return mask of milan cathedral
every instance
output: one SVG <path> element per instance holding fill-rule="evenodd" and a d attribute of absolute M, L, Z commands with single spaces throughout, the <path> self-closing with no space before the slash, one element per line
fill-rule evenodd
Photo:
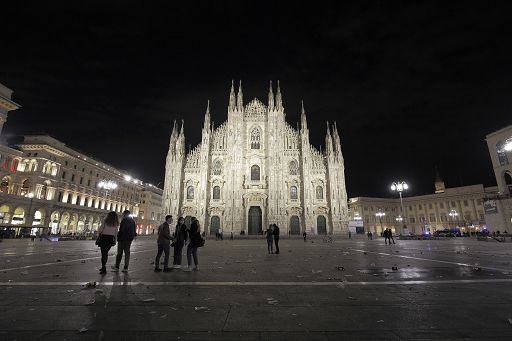
<path fill-rule="evenodd" d="M 220 229 L 225 233 L 258 235 L 272 223 L 279 225 L 282 234 L 323 234 L 332 233 L 337 234 L 347 231 L 348 215 L 343 158 L 340 140 L 336 126 L 327 124 L 324 153 L 318 150 L 309 143 L 309 133 L 305 110 L 302 103 L 300 129 L 295 129 L 286 121 L 279 81 L 275 95 L 270 81 L 267 106 L 256 98 L 244 106 L 241 82 L 237 94 L 232 83 L 229 100 L 227 121 L 215 128 L 211 122 L 209 102 L 205 114 L 201 143 L 187 154 L 185 150 L 185 138 L 183 122 L 179 131 L 175 121 L 172 132 L 166 162 L 163 202 L 163 213 L 186 217 L 186 221 L 193 216 L 199 220 L 203 232 L 213 234 Z"/>

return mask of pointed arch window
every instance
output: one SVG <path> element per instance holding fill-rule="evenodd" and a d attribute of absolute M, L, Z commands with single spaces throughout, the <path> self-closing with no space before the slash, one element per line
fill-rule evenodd
<path fill-rule="evenodd" d="M 216 160 L 213 167 L 213 174 L 216 175 L 221 175 L 222 173 L 222 164 L 220 160 Z"/>
<path fill-rule="evenodd" d="M 213 199 L 216 200 L 220 200 L 220 188 L 219 186 L 215 186 L 213 189 Z"/>
<path fill-rule="evenodd" d="M 298 194 L 297 187 L 295 186 L 291 186 L 290 189 L 290 199 L 294 200 L 298 199 Z"/>
<path fill-rule="evenodd" d="M 289 171 L 290 175 L 297 175 L 298 173 L 298 166 L 296 161 L 295 160 L 291 160 L 289 164 Z"/>
<path fill-rule="evenodd" d="M 192 186 L 188 186 L 187 189 L 187 199 L 194 199 L 194 187 Z"/>
<path fill-rule="evenodd" d="M 323 200 L 323 190 L 322 186 L 317 186 L 316 189 L 316 199 L 319 200 Z"/>
<path fill-rule="evenodd" d="M 252 129 L 251 134 L 251 149 L 260 149 L 261 135 L 260 129 L 256 127 Z"/>
<path fill-rule="evenodd" d="M 253 165 L 251 168 L 251 180 L 260 180 L 260 167 L 257 165 Z"/>

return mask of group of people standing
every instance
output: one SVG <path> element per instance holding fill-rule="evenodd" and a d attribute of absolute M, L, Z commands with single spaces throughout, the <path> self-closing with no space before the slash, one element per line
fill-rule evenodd
<path fill-rule="evenodd" d="M 275 247 L 276 249 L 275 254 L 279 254 L 279 242 L 280 232 L 279 227 L 275 224 L 270 224 L 268 228 L 265 232 L 265 236 L 267 241 L 268 250 L 268 254 L 272 254 L 274 253 L 273 249 L 273 245 L 275 242 Z"/>
<path fill-rule="evenodd" d="M 199 222 L 194 216 L 191 220 L 190 228 L 186 226 L 184 217 L 179 217 L 175 230 L 171 236 L 170 227 L 174 221 L 172 215 L 166 215 L 164 223 L 159 226 L 158 231 L 158 238 L 157 243 L 158 249 L 155 261 L 154 272 L 168 272 L 174 269 L 181 269 L 182 257 L 182 251 L 185 245 L 187 245 L 187 259 L 188 267 L 184 268 L 184 271 L 198 271 L 198 265 L 197 248 L 204 246 L 204 240 L 201 236 Z M 168 267 L 170 250 L 171 245 L 174 249 L 174 257 L 172 269 Z M 163 271 L 159 266 L 162 253 L 164 253 Z M 194 266 L 192 269 L 192 258 L 194 262 Z"/>
<path fill-rule="evenodd" d="M 198 265 L 197 248 L 204 246 L 204 240 L 201 236 L 199 222 L 195 217 L 191 219 L 190 227 L 186 226 L 184 217 L 179 218 L 175 230 L 172 234 L 170 227 L 173 223 L 173 216 L 167 215 L 164 222 L 158 227 L 157 252 L 154 271 L 158 272 L 162 271 L 167 272 L 171 271 L 168 265 L 169 261 L 170 247 L 174 246 L 174 254 L 173 269 L 181 269 L 183 248 L 187 244 L 187 257 L 188 267 L 183 270 L 187 271 L 198 270 Z M 115 272 L 119 271 L 123 255 L 125 256 L 124 263 L 123 272 L 128 272 L 130 257 L 130 250 L 132 242 L 137 235 L 135 222 L 132 217 L 129 210 L 124 210 L 120 224 L 116 211 L 109 212 L 98 231 L 98 237 L 95 244 L 101 248 L 101 263 L 100 274 L 106 274 L 106 266 L 110 249 L 117 244 L 117 253 L 115 265 L 111 267 Z M 163 271 L 159 266 L 162 253 L 164 254 Z M 194 266 L 192 269 L 192 258 L 194 262 Z"/>
<path fill-rule="evenodd" d="M 124 263 L 123 272 L 127 272 L 129 267 L 131 243 L 136 236 L 136 225 L 129 210 L 124 210 L 120 224 L 117 213 L 113 211 L 108 213 L 103 223 L 98 230 L 99 234 L 95 244 L 101 248 L 101 265 L 100 274 L 106 274 L 106 265 L 108 258 L 108 253 L 113 246 L 117 245 L 117 253 L 115 266 L 112 267 L 114 271 L 119 271 L 122 258 L 124 252 L 125 258 Z"/>

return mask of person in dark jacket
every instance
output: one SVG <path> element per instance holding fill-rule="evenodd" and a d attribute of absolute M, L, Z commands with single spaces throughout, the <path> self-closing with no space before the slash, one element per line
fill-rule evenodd
<path fill-rule="evenodd" d="M 125 210 L 123 213 L 123 218 L 120 224 L 119 231 L 117 236 L 118 246 L 116 260 L 116 264 L 114 268 L 115 271 L 118 271 L 119 269 L 123 254 L 124 252 L 125 256 L 123 272 L 127 272 L 129 264 L 131 243 L 136 236 L 136 226 L 135 222 L 132 217 L 129 210 Z"/>
<path fill-rule="evenodd" d="M 194 261 L 194 266 L 193 270 L 198 272 L 198 264 L 197 249 L 202 246 L 202 238 L 200 232 L 200 225 L 197 219 L 193 218 L 189 231 L 189 236 L 190 240 L 187 249 L 187 256 L 188 268 L 185 269 L 185 271 L 192 271 L 192 256 Z"/>
<path fill-rule="evenodd" d="M 164 266 L 163 270 L 165 272 L 171 271 L 168 266 L 170 249 L 170 242 L 172 238 L 170 232 L 170 226 L 173 221 L 172 215 L 167 215 L 164 222 L 159 226 L 158 231 L 158 238 L 157 243 L 158 249 L 157 254 L 155 260 L 155 267 L 154 271 L 158 272 L 162 271 L 159 266 L 162 253 L 164 253 Z"/>
<path fill-rule="evenodd" d="M 273 231 L 274 241 L 276 249 L 276 250 L 275 254 L 279 254 L 279 245 L 280 231 L 279 227 L 275 224 L 273 224 Z"/>
<path fill-rule="evenodd" d="M 268 229 L 265 232 L 265 236 L 267 241 L 268 253 L 268 254 L 272 254 L 273 252 L 273 240 L 272 225 L 269 225 Z"/>
<path fill-rule="evenodd" d="M 185 219 L 182 217 L 180 217 L 176 226 L 176 229 L 174 233 L 175 240 L 174 251 L 174 256 L 173 265 L 174 269 L 180 269 L 182 260 L 182 250 L 187 240 L 188 232 L 187 226 L 185 224 Z"/>

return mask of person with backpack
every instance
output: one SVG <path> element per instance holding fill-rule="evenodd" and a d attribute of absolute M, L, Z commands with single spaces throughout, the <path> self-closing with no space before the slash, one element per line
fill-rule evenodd
<path fill-rule="evenodd" d="M 130 250 L 132 242 L 136 236 L 136 225 L 133 219 L 129 210 L 125 210 L 123 213 L 123 218 L 120 224 L 119 231 L 117 235 L 118 245 L 116 260 L 116 264 L 113 268 L 115 271 L 119 271 L 120 264 L 124 253 L 125 256 L 123 272 L 128 272 L 129 263 L 130 259 Z"/>
<path fill-rule="evenodd" d="M 200 225 L 197 219 L 193 218 L 189 231 L 189 243 L 187 247 L 187 258 L 188 266 L 184 271 L 192 271 L 192 256 L 194 261 L 194 266 L 193 270 L 198 272 L 198 265 L 197 248 L 204 246 L 204 240 L 201 236 L 200 231 Z"/>
<path fill-rule="evenodd" d="M 179 217 L 174 234 L 175 241 L 174 242 L 174 252 L 173 269 L 180 269 L 182 260 L 182 251 L 187 239 L 188 234 L 188 230 L 183 217 Z"/>
<path fill-rule="evenodd" d="M 157 254 L 155 260 L 155 267 L 154 271 L 159 272 L 163 270 L 159 268 L 160 262 L 160 258 L 163 252 L 164 254 L 164 264 L 163 271 L 166 272 L 170 271 L 168 266 L 170 249 L 170 242 L 172 238 L 170 232 L 170 225 L 173 221 L 172 215 L 167 215 L 164 222 L 158 228 L 158 236 L 157 245 L 158 249 Z"/>

